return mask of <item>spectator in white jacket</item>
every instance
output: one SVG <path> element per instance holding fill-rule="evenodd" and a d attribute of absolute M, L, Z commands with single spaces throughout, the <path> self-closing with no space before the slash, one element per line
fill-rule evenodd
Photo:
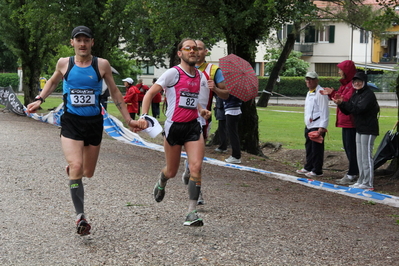
<path fill-rule="evenodd" d="M 329 122 L 329 109 L 328 105 L 329 99 L 327 95 L 323 95 L 319 92 L 324 89 L 318 84 L 318 76 L 316 72 L 308 72 L 305 77 L 306 84 L 309 90 L 306 97 L 304 111 L 304 116 L 305 128 L 304 132 L 305 138 L 306 162 L 304 166 L 301 170 L 295 171 L 300 174 L 304 174 L 310 178 L 318 177 L 324 175 L 322 170 L 324 159 L 324 137 L 327 131 L 327 127 Z"/>

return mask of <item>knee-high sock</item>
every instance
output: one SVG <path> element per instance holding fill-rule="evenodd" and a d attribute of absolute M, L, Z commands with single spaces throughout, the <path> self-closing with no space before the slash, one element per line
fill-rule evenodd
<path fill-rule="evenodd" d="M 168 179 L 164 174 L 162 170 L 159 176 L 159 184 L 161 187 L 165 187 L 167 183 Z"/>
<path fill-rule="evenodd" d="M 197 201 L 199 197 L 201 186 L 201 182 L 196 182 L 194 181 L 190 178 L 188 186 L 189 198 L 190 200 L 194 200 Z"/>
<path fill-rule="evenodd" d="M 71 195 L 73 203 L 75 208 L 76 214 L 84 213 L 84 189 L 82 181 L 82 179 L 77 179 L 79 180 L 70 180 L 69 182 Z"/>

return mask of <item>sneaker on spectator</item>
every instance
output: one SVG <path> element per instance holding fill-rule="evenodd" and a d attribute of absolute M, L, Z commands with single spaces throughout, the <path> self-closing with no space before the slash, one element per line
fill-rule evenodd
<path fill-rule="evenodd" d="M 216 148 L 214 151 L 222 153 L 226 153 L 227 151 L 227 149 L 223 150 L 219 148 Z"/>
<path fill-rule="evenodd" d="M 337 184 L 346 185 L 350 185 L 355 184 L 357 177 L 356 175 L 348 175 L 346 174 L 343 178 L 335 180 Z"/>
<path fill-rule="evenodd" d="M 84 214 L 82 213 L 80 213 L 77 217 L 76 225 L 77 233 L 82 236 L 84 236 L 90 234 L 91 225 L 90 227 L 90 225 L 85 218 Z"/>
<path fill-rule="evenodd" d="M 360 185 L 361 184 L 356 182 L 355 184 L 349 186 L 349 187 L 354 188 L 359 188 Z"/>
<path fill-rule="evenodd" d="M 183 225 L 186 226 L 203 226 L 203 220 L 200 218 L 199 218 L 196 210 L 195 210 L 191 212 L 186 216 L 186 219 Z"/>
<path fill-rule="evenodd" d="M 301 174 L 305 174 L 309 173 L 309 171 L 303 168 L 299 170 L 296 170 L 296 173 Z"/>
<path fill-rule="evenodd" d="M 322 174 L 317 174 L 312 171 L 309 172 L 304 175 L 311 178 L 317 177 L 320 177 L 324 175 Z"/>
<path fill-rule="evenodd" d="M 187 159 L 184 162 L 184 171 L 182 175 L 182 180 L 185 185 L 188 185 L 189 181 L 190 173 L 189 167 Z"/>
<path fill-rule="evenodd" d="M 356 187 L 358 188 L 366 190 L 370 190 L 372 191 L 375 189 L 372 187 L 367 185 L 361 184 L 360 184 Z"/>
<path fill-rule="evenodd" d="M 236 158 L 232 156 L 231 156 L 228 158 L 224 160 L 228 163 L 236 164 L 240 164 L 241 162 L 241 160 Z"/>

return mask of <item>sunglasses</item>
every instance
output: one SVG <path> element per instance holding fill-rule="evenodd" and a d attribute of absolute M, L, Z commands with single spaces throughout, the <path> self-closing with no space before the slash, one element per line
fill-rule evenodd
<path fill-rule="evenodd" d="M 185 47 L 183 47 L 179 50 L 183 50 L 189 52 L 192 50 L 194 51 L 198 51 L 198 47 L 196 46 L 191 46 L 193 47 L 187 46 Z"/>

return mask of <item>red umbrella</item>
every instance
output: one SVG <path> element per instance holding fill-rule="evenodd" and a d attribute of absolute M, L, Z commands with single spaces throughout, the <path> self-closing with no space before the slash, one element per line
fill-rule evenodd
<path fill-rule="evenodd" d="M 258 79 L 254 70 L 250 64 L 245 60 L 238 56 L 234 54 L 230 54 L 220 59 L 220 68 L 222 69 L 225 80 L 226 86 L 232 95 L 242 100 L 243 101 L 247 101 L 255 98 L 258 94 Z"/>

